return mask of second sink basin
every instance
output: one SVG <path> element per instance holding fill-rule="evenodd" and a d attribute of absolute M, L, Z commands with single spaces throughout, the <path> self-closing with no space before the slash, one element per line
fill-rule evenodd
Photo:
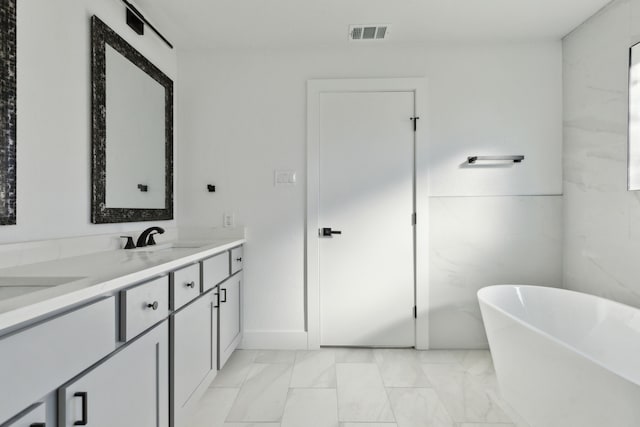
<path fill-rule="evenodd" d="M 147 246 L 127 250 L 133 252 L 155 252 L 164 250 L 175 249 L 195 248 L 199 248 L 206 245 L 208 242 L 169 242 L 165 243 Z"/>
<path fill-rule="evenodd" d="M 70 277 L 48 276 L 0 276 L 0 287 L 49 287 L 56 286 L 84 279 L 84 277 Z"/>

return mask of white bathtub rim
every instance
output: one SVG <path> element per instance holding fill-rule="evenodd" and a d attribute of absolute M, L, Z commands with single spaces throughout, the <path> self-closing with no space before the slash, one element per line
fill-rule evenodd
<path fill-rule="evenodd" d="M 569 350 L 577 354 L 604 369 L 627 381 L 640 386 L 640 373 L 634 378 L 627 374 L 606 364 L 590 355 L 572 346 L 552 335 L 524 321 L 508 312 L 502 308 L 481 298 L 481 293 L 487 293 L 489 289 L 502 288 L 543 288 L 549 290 L 589 296 L 617 306 L 621 306 L 628 309 L 639 310 L 638 308 L 605 298 L 599 296 L 552 286 L 534 285 L 500 284 L 498 285 L 492 285 L 481 288 L 477 293 L 478 301 L 483 303 L 525 327 L 536 332 L 560 346 Z M 491 343 L 489 339 L 489 347 Z M 481 292 L 486 289 L 486 292 Z"/>

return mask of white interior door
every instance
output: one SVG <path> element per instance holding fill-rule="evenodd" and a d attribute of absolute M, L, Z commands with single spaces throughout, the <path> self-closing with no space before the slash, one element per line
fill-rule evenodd
<path fill-rule="evenodd" d="M 414 116 L 414 92 L 345 92 L 339 93 L 324 93 L 320 94 L 319 226 L 342 232 L 328 237 L 319 236 L 320 316 L 320 344 L 324 346 L 388 346 L 409 347 L 415 344 L 413 309 L 414 303 L 414 263 L 412 214 L 414 207 L 413 189 L 414 163 L 414 132 L 410 118 Z"/>

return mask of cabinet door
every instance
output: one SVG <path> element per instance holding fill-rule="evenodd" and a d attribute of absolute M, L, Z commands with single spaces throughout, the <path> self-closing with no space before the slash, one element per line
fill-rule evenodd
<path fill-rule="evenodd" d="M 122 348 L 109 358 L 70 382 L 58 390 L 58 414 L 60 427 L 70 427 L 76 425 L 87 425 L 93 427 L 133 426 L 138 427 L 168 427 L 168 385 L 168 326 L 166 320 L 156 327 Z"/>
<path fill-rule="evenodd" d="M 109 297 L 59 315 L 15 333 L 4 336 L 0 339 L 0 386 L 9 384 L 10 393 L 3 388 L 0 394 L 0 424 L 67 381 L 84 371 L 116 349 L 116 335 L 115 298 Z"/>
<path fill-rule="evenodd" d="M 219 369 L 221 369 L 240 342 L 241 334 L 241 273 L 233 276 L 226 281 L 219 285 L 220 300 L 219 317 Z"/>
<path fill-rule="evenodd" d="M 44 403 L 40 402 L 32 405 L 20 414 L 6 423 L 1 425 L 1 427 L 46 427 L 46 412 Z"/>
<path fill-rule="evenodd" d="M 210 291 L 171 316 L 172 358 L 172 366 L 171 370 L 172 386 L 171 402 L 173 409 L 173 418 L 172 427 L 184 426 L 198 401 L 217 373 L 217 295 L 216 291 Z"/>

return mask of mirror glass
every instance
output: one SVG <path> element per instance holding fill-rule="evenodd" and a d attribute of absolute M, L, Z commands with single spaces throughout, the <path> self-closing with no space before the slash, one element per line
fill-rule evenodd
<path fill-rule="evenodd" d="M 92 222 L 101 223 L 164 220 L 173 218 L 173 82 L 155 66 L 98 18 L 94 16 L 92 20 L 93 136 L 93 177 Z"/>
<path fill-rule="evenodd" d="M 16 224 L 17 215 L 16 208 L 16 87 L 16 0 L 7 0 L 0 2 L 0 130 L 0 225 L 9 225 Z"/>
<path fill-rule="evenodd" d="M 629 112 L 628 135 L 628 190 L 640 190 L 640 43 L 631 47 L 630 52 L 629 83 Z"/>
<path fill-rule="evenodd" d="M 165 159 L 164 104 L 165 90 L 163 86 L 110 46 L 106 46 L 106 174 L 106 208 L 164 208 L 165 204 L 164 163 Z"/>

